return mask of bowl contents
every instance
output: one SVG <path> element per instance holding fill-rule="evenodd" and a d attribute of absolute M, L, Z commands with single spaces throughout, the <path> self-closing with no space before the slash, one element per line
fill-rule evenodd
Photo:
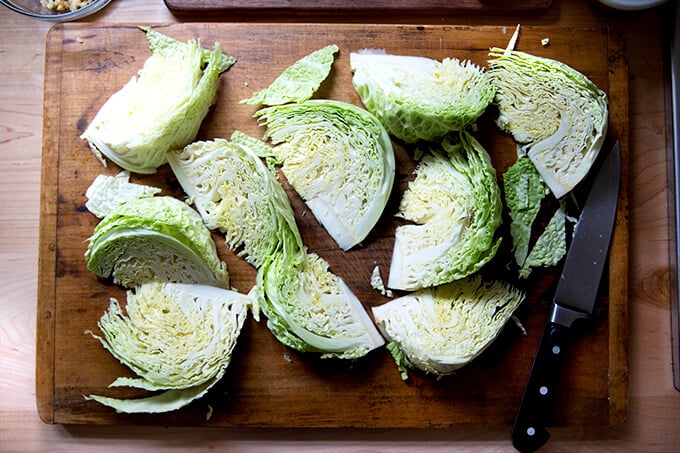
<path fill-rule="evenodd" d="M 91 3 L 94 0 L 39 0 L 42 6 L 51 10 L 59 12 L 70 11 L 75 11 Z"/>

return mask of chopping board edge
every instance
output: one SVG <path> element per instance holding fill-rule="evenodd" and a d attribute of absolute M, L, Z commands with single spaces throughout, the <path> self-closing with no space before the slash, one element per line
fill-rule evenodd
<path fill-rule="evenodd" d="M 42 137 L 39 242 L 37 300 L 36 319 L 36 361 L 35 378 L 36 402 L 39 418 L 46 423 L 55 423 L 54 411 L 55 357 L 54 343 L 56 323 L 56 279 L 57 203 L 58 191 L 54 189 L 58 184 L 59 139 L 50 132 L 54 126 L 53 119 L 59 117 L 61 97 L 49 95 L 60 91 L 61 79 L 61 71 L 46 71 L 43 90 L 43 130 Z M 61 50 L 63 35 L 63 25 L 57 24 L 50 28 L 46 36 L 45 69 L 52 67 L 61 67 Z M 47 275 L 54 276 L 56 278 L 42 278 Z"/>
<path fill-rule="evenodd" d="M 628 359 L 629 311 L 628 301 L 629 297 L 629 186 L 630 146 L 628 69 L 623 36 L 620 30 L 610 27 L 608 34 L 609 97 L 611 106 L 610 117 L 614 127 L 615 135 L 612 140 L 619 140 L 622 154 L 621 185 L 616 221 L 610 256 L 609 287 L 610 306 L 609 315 L 609 425 L 614 426 L 622 424 L 626 419 L 628 407 L 629 372 Z"/>

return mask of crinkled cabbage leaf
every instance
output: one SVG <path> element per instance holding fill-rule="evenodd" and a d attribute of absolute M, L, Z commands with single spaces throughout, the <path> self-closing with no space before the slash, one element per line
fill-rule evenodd
<path fill-rule="evenodd" d="M 279 341 L 301 352 L 317 352 L 323 357 L 357 358 L 382 345 L 383 340 L 366 311 L 356 297 L 341 279 L 329 271 L 327 262 L 315 254 L 308 253 L 302 242 L 293 211 L 284 189 L 276 178 L 275 170 L 264 164 L 259 155 L 270 154 L 265 143 L 236 133 L 232 141 L 220 140 L 194 143 L 170 155 L 169 162 L 180 183 L 210 224 L 224 232 L 230 247 L 242 247 L 241 254 L 258 269 L 255 289 L 259 307 L 267 317 L 267 326 Z"/>
<path fill-rule="evenodd" d="M 459 141 L 446 140 L 437 148 L 430 148 L 423 156 L 415 170 L 416 176 L 409 184 L 400 204 L 398 216 L 415 223 L 398 226 L 395 233 L 395 241 L 387 287 L 404 290 L 415 290 L 450 282 L 473 274 L 494 257 L 502 239 L 496 236 L 496 231 L 502 222 L 501 215 L 502 203 L 495 170 L 488 155 L 482 146 L 468 133 L 462 132 Z"/>
<path fill-rule="evenodd" d="M 252 97 L 241 101 L 241 103 L 251 105 L 266 105 L 271 106 L 284 104 L 292 102 L 302 102 L 310 99 L 330 72 L 335 53 L 339 50 L 337 45 L 332 44 L 315 51 L 299 60 L 291 66 L 284 70 L 280 76 L 276 78 L 268 88 L 254 93 Z"/>
<path fill-rule="evenodd" d="M 407 378 L 407 370 L 414 367 L 437 375 L 447 375 L 470 362 L 481 354 L 497 337 L 506 323 L 524 299 L 524 293 L 506 283 L 498 281 L 485 281 L 478 275 L 436 287 L 423 289 L 372 308 L 375 320 L 384 336 L 391 344 L 389 349 L 396 361 L 403 378 Z"/>
<path fill-rule="evenodd" d="M 540 175 L 531 161 L 528 157 L 521 157 L 503 174 L 503 182 L 506 204 L 511 218 L 510 231 L 513 242 L 515 260 L 518 265 L 522 266 L 528 254 L 532 225 L 540 210 L 542 201 L 547 194 L 546 187 Z"/>
<path fill-rule="evenodd" d="M 133 183 L 129 182 L 130 172 L 123 171 L 114 176 L 102 175 L 98 175 L 93 182 L 88 188 L 86 192 L 87 201 L 85 207 L 92 213 L 101 219 L 125 202 L 135 199 L 153 196 L 161 192 L 161 188 Z"/>
<path fill-rule="evenodd" d="M 566 253 L 566 205 L 563 201 L 553 215 L 545 229 L 539 237 L 523 263 L 519 273 L 519 277 L 524 279 L 528 277 L 533 269 L 540 266 L 547 267 L 553 266 L 559 263 Z"/>
<path fill-rule="evenodd" d="M 492 80 L 496 90 L 495 101 L 498 107 L 499 115 L 496 122 L 501 129 L 509 133 L 520 143 L 555 196 L 560 198 L 573 189 L 589 171 L 599 152 L 605 138 L 608 124 L 608 96 L 585 76 L 571 67 L 559 61 L 540 57 L 518 51 L 493 48 L 490 55 L 495 57 L 488 62 Z"/>
<path fill-rule="evenodd" d="M 419 140 L 437 141 L 450 132 L 462 130 L 479 118 L 494 98 L 494 90 L 488 75 L 483 69 L 469 61 L 461 61 L 456 58 L 446 58 L 440 62 L 426 57 L 393 55 L 372 49 L 353 53 L 349 56 L 353 76 L 352 82 L 363 103 L 370 112 L 377 116 L 391 134 L 407 143 L 414 143 Z"/>
<path fill-rule="evenodd" d="M 134 199 L 124 203 L 110 213 L 96 226 L 85 254 L 88 269 L 103 278 L 113 278 L 114 282 L 130 288 L 152 281 L 187 283 L 198 283 L 227 287 L 229 279 L 226 264 L 219 259 L 211 233 L 204 224 L 199 214 L 186 204 L 172 197 L 158 196 Z"/>
<path fill-rule="evenodd" d="M 366 110 L 344 102 L 328 100 L 312 100 L 301 103 L 270 107 L 261 110 L 256 113 L 261 125 L 266 126 L 266 136 L 274 145 L 276 160 L 282 163 L 281 169 L 287 180 L 300 195 L 315 216 L 342 249 L 347 250 L 358 244 L 366 238 L 380 218 L 390 195 L 394 179 L 395 167 L 394 152 L 388 134 L 378 120 Z"/>
<path fill-rule="evenodd" d="M 165 163 L 167 151 L 182 147 L 195 139 L 200 126 L 215 98 L 218 76 L 234 64 L 235 59 L 223 54 L 219 43 L 215 43 L 215 51 L 209 51 L 202 48 L 198 40 L 191 40 L 186 43 L 180 42 L 159 33 L 150 28 L 143 28 L 146 32 L 152 54 L 145 62 L 140 72 L 105 102 L 81 137 L 88 142 L 93 152 L 105 163 L 105 156 L 124 169 L 138 173 L 154 173 L 158 167 Z"/>
<path fill-rule="evenodd" d="M 232 354 L 251 303 L 249 296 L 229 290 L 201 285 L 150 282 L 140 286 L 133 291 L 128 291 L 125 312 L 116 299 L 111 299 L 109 308 L 98 322 L 102 336 L 89 332 L 117 359 L 135 373 L 137 377 L 119 377 L 109 387 L 129 387 L 153 391 L 165 391 L 149 397 L 137 399 L 119 399 L 97 395 L 89 395 L 86 399 L 91 399 L 125 413 L 157 413 L 179 409 L 205 394 L 224 374 L 231 360 Z"/>

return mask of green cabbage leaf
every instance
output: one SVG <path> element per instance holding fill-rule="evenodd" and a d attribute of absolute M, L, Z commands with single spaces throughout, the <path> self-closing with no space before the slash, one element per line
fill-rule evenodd
<path fill-rule="evenodd" d="M 160 188 L 133 183 L 129 182 L 130 172 L 123 171 L 114 176 L 98 175 L 86 191 L 87 202 L 86 203 L 86 208 L 97 217 L 102 218 L 124 203 L 137 198 L 151 197 L 161 192 Z"/>
<path fill-rule="evenodd" d="M 503 182 L 506 204 L 511 218 L 510 231 L 513 242 L 515 262 L 521 267 L 527 258 L 531 237 L 532 225 L 540 210 L 542 201 L 547 194 L 546 187 L 540 175 L 531 161 L 528 157 L 521 157 L 503 174 Z"/>
<path fill-rule="evenodd" d="M 233 291 L 204 285 L 148 282 L 127 293 L 125 312 L 116 299 L 112 299 L 108 309 L 97 323 L 103 335 L 91 334 L 117 359 L 135 373 L 136 377 L 119 377 L 109 387 L 126 387 L 163 392 L 149 397 L 136 399 L 120 399 L 97 395 L 89 395 L 86 399 L 91 399 L 125 413 L 155 413 L 176 410 L 203 396 L 225 373 L 251 304 L 251 297 Z"/>
<path fill-rule="evenodd" d="M 484 70 L 469 61 L 461 61 L 455 58 L 449 58 L 439 61 L 424 57 L 392 55 L 370 49 L 350 54 L 350 63 L 353 74 L 352 83 L 366 108 L 380 119 L 390 134 L 408 143 L 414 143 L 419 140 L 437 141 L 450 132 L 461 131 L 476 120 L 483 113 L 494 97 L 494 90 L 489 76 Z"/>
<path fill-rule="evenodd" d="M 204 224 L 199 214 L 186 204 L 172 197 L 157 196 L 134 199 L 120 205 L 100 221 L 90 238 L 85 255 L 88 269 L 102 278 L 113 278 L 114 282 L 130 288 L 152 281 L 187 283 L 199 283 L 228 288 L 229 279 L 226 264 L 219 259 L 211 233 Z"/>
<path fill-rule="evenodd" d="M 566 253 L 566 203 L 562 202 L 551 218 L 542 234 L 539 237 L 522 265 L 519 273 L 519 277 L 524 279 L 528 278 L 533 268 L 542 266 L 547 267 L 557 265 Z"/>
<path fill-rule="evenodd" d="M 337 45 L 332 44 L 315 51 L 299 60 L 282 72 L 268 88 L 254 93 L 252 97 L 241 101 L 241 103 L 251 105 L 265 105 L 272 106 L 295 102 L 302 102 L 310 99 L 330 72 L 335 53 L 339 50 Z"/>
<path fill-rule="evenodd" d="M 392 345 L 391 352 L 404 379 L 406 378 L 408 369 L 413 367 L 440 376 L 450 374 L 474 360 L 496 339 L 506 323 L 524 299 L 524 293 L 504 282 L 496 281 L 484 281 L 478 274 L 461 280 L 431 288 L 423 289 L 372 308 L 373 314 L 380 331 Z"/>
<path fill-rule="evenodd" d="M 492 81 L 496 89 L 495 102 L 500 112 L 496 122 L 501 129 L 511 134 L 523 148 L 556 198 L 560 198 L 573 189 L 589 171 L 599 152 L 605 138 L 608 125 L 608 96 L 585 76 L 570 66 L 558 61 L 508 49 L 492 48 L 490 55 L 495 57 L 488 62 Z"/>
<path fill-rule="evenodd" d="M 388 283 L 389 288 L 411 291 L 450 282 L 470 275 L 476 272 L 495 256 L 502 238 L 496 236 L 496 230 L 501 224 L 502 203 L 495 170 L 488 155 L 482 146 L 468 133 L 462 132 L 459 141 L 445 140 L 439 147 L 426 150 L 415 171 L 416 177 L 409 184 L 400 204 L 398 216 L 415 223 L 397 226 Z"/>
<path fill-rule="evenodd" d="M 304 200 L 314 215 L 341 248 L 347 250 L 358 244 L 366 238 L 381 216 L 391 192 L 395 171 L 395 160 L 392 144 L 386 131 L 377 119 L 365 110 L 344 102 L 328 100 L 310 100 L 305 102 L 265 108 L 255 114 L 266 128 L 265 139 L 270 139 L 275 146 L 273 151 L 277 161 L 282 163 L 281 170 L 290 184 Z"/>
<path fill-rule="evenodd" d="M 234 64 L 235 59 L 223 54 L 219 43 L 215 43 L 215 51 L 209 51 L 202 48 L 199 41 L 193 40 L 183 43 L 163 35 L 148 27 L 144 29 L 153 54 L 145 62 L 142 69 L 104 103 L 80 138 L 86 140 L 94 153 L 105 164 L 104 156 L 128 171 L 146 174 L 155 172 L 157 168 L 166 162 L 166 154 L 170 149 L 180 148 L 194 140 L 201 124 L 214 101 L 217 89 L 218 76 Z"/>

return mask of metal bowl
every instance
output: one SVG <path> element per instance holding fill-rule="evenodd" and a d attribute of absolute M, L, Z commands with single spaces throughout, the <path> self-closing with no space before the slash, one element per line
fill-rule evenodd
<path fill-rule="evenodd" d="M 0 4 L 5 6 L 11 10 L 26 16 L 47 21 L 59 22 L 63 22 L 75 20 L 83 18 L 95 13 L 105 7 L 111 0 L 95 0 L 91 3 L 75 11 L 69 11 L 59 12 L 51 10 L 42 6 L 40 0 L 0 0 Z"/>

